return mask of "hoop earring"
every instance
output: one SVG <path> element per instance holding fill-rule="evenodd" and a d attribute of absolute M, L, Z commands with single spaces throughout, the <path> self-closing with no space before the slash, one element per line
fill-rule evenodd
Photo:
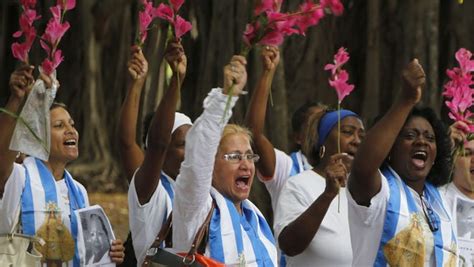
<path fill-rule="evenodd" d="M 325 147 L 323 144 L 319 149 L 319 158 L 322 159 L 324 157 L 326 148 Z"/>

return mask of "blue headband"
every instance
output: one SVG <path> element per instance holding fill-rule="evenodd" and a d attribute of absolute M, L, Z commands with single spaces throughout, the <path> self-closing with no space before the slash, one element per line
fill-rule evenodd
<path fill-rule="evenodd" d="M 320 120 L 318 126 L 318 142 L 316 147 L 316 150 L 320 150 L 318 149 L 323 145 L 332 129 L 337 124 L 338 120 L 338 112 L 337 110 L 335 111 L 327 112 Z M 355 113 L 349 110 L 341 109 L 340 112 L 340 118 L 341 122 L 344 118 L 351 116 L 353 116 L 359 118 L 359 116 Z"/>

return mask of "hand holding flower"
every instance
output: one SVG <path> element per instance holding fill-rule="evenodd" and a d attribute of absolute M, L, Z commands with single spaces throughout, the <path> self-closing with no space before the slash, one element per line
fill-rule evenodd
<path fill-rule="evenodd" d="M 187 60 L 184 50 L 181 44 L 178 40 L 179 39 L 174 39 L 169 42 L 166 51 L 165 56 L 166 60 L 170 66 L 175 76 L 177 73 L 181 82 L 183 81 L 186 74 Z"/>
<path fill-rule="evenodd" d="M 270 71 L 268 72 L 274 73 L 279 63 L 280 59 L 280 55 L 278 47 L 274 46 L 265 46 L 262 50 L 261 56 L 262 58 L 264 69 L 266 71 Z"/>
<path fill-rule="evenodd" d="M 131 49 L 132 56 L 127 65 L 128 67 L 128 71 L 131 76 L 133 80 L 144 80 L 147 74 L 148 70 L 148 63 L 142 52 L 141 48 L 138 46 L 133 46 Z"/>
<path fill-rule="evenodd" d="M 247 81 L 247 75 L 246 68 L 247 60 L 242 56 L 234 55 L 231 60 L 229 64 L 224 67 L 224 88 L 223 92 L 224 94 L 236 96 L 242 93 Z"/>
<path fill-rule="evenodd" d="M 422 89 L 424 88 L 426 77 L 425 73 L 422 67 L 419 63 L 417 59 L 414 59 L 406 66 L 402 72 L 402 78 L 403 82 L 402 89 L 401 93 L 402 101 L 409 101 L 412 105 L 417 104 L 421 100 L 422 94 Z"/>
<path fill-rule="evenodd" d="M 16 99 L 22 100 L 26 97 L 31 89 L 34 82 L 33 74 L 34 66 L 24 65 L 17 69 L 11 74 L 9 84 L 11 92 L 11 97 L 18 98 Z"/>

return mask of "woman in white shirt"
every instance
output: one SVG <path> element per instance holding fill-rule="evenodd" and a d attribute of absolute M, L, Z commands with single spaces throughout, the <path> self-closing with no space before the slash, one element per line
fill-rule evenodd
<path fill-rule="evenodd" d="M 348 189 L 350 227 L 354 258 L 353 265 L 358 266 L 436 266 L 454 266 L 456 262 L 456 243 L 451 220 L 437 187 L 447 183 L 449 178 L 451 145 L 446 128 L 430 108 L 418 109 L 414 106 L 421 100 L 425 79 L 424 71 L 415 58 L 402 72 L 403 83 L 399 97 L 385 115 L 369 130 L 365 139 L 360 146 L 353 163 Z"/>
<path fill-rule="evenodd" d="M 328 111 L 324 110 L 311 116 L 309 120 L 306 133 L 307 139 L 303 146 L 305 153 L 310 156 L 315 164 L 312 170 L 304 171 L 288 181 L 283 187 L 277 203 L 274 226 L 280 249 L 287 255 L 287 266 L 350 266 L 352 262 L 352 252 L 350 238 L 346 195 L 344 190 L 340 190 L 345 184 L 352 160 L 365 133 L 364 126 L 358 115 L 348 110 L 341 110 L 340 154 L 338 151 L 338 116 L 337 111 Z M 339 193 L 340 202 L 336 199 Z"/>
<path fill-rule="evenodd" d="M 173 205 L 173 248 L 179 251 L 189 251 L 197 232 L 210 212 L 213 200 L 216 204 L 209 227 L 209 237 L 204 254 L 229 266 L 277 266 L 277 254 L 272 233 L 266 221 L 259 210 L 248 199 L 255 171 L 254 162 L 258 160 L 258 155 L 254 154 L 250 144 L 251 138 L 248 130 L 236 125 L 226 125 L 231 115 L 231 109 L 235 104 L 247 80 L 247 76 L 245 68 L 246 62 L 245 58 L 241 56 L 234 56 L 229 64 L 224 69 L 224 89 L 217 88 L 212 90 L 204 101 L 204 112 L 195 122 L 186 137 L 185 158 L 182 164 L 175 186 L 175 199 Z M 233 94 L 230 104 L 226 105 L 229 93 Z M 223 117 L 226 106 L 230 108 L 227 115 Z"/>
<path fill-rule="evenodd" d="M 4 113 L 0 113 L 0 124 L 2 128 L 0 135 L 0 233 L 9 233 L 20 209 L 21 226 L 22 232 L 27 235 L 36 235 L 43 238 L 47 243 L 43 246 L 36 246 L 43 254 L 43 261 L 49 264 L 56 264 L 69 263 L 69 266 L 77 266 L 86 259 L 80 259 L 76 243 L 77 227 L 77 219 L 74 213 L 75 210 L 89 206 L 86 189 L 72 178 L 65 168 L 67 164 L 78 157 L 78 146 L 79 136 L 74 126 L 74 122 L 64 105 L 53 103 L 50 109 L 51 142 L 49 160 L 45 161 L 28 156 L 21 165 L 14 162 L 17 152 L 9 150 L 9 145 L 16 122 L 14 118 Z M 28 95 L 28 87 L 33 84 L 32 66 L 23 66 L 14 72 L 10 79 L 11 95 L 5 107 L 11 113 L 18 114 Z M 113 262 L 121 263 L 124 257 L 122 241 L 116 239 L 111 245 L 109 254 Z M 41 78 L 45 83 L 47 88 L 52 88 L 52 82 L 50 78 L 42 74 Z M 52 102 L 52 98 L 45 100 Z"/>

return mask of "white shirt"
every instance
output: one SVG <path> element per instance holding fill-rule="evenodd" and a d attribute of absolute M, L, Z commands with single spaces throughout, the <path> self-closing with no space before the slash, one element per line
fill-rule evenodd
<path fill-rule="evenodd" d="M 270 195 L 271 199 L 272 210 L 275 211 L 279 196 L 282 189 L 285 184 L 290 176 L 293 164 L 291 157 L 282 151 L 274 148 L 275 154 L 275 169 L 273 177 L 269 180 L 263 180 L 260 173 L 257 171 L 257 175 L 260 181 L 264 183 Z"/>
<path fill-rule="evenodd" d="M 292 257 L 286 256 L 287 262 L 287 266 L 350 266 L 352 262 L 352 251 L 350 237 L 346 194 L 345 190 L 340 190 L 340 212 L 338 212 L 338 202 L 337 197 L 332 201 L 326 214 L 317 232 L 308 247 L 299 255 Z M 297 218 L 323 193 L 326 186 L 326 182 L 324 178 L 312 170 L 308 170 L 292 177 L 282 188 L 275 213 L 275 220 L 274 224 L 275 234 L 278 237 L 283 229 Z"/>
<path fill-rule="evenodd" d="M 21 206 L 21 197 L 23 190 L 25 187 L 25 168 L 21 164 L 14 163 L 13 169 L 6 183 L 3 195 L 0 199 L 0 233 L 9 233 L 12 229 L 15 218 Z M 58 189 L 58 205 L 61 211 L 62 219 L 63 223 L 70 228 L 70 213 L 68 189 L 64 179 L 55 182 Z M 84 197 L 86 207 L 89 206 L 89 201 L 87 196 L 87 192 L 83 185 L 74 180 L 75 185 L 78 187 Z"/>
<path fill-rule="evenodd" d="M 473 251 L 474 247 L 474 200 L 469 198 L 458 189 L 455 184 L 452 182 L 440 188 L 441 195 L 445 200 L 448 206 L 449 211 L 453 220 L 453 227 L 458 240 L 458 245 L 460 260 L 465 262 L 469 267 L 469 264 L 474 264 L 474 255 Z M 460 217 L 462 221 L 459 221 Z M 458 265 L 462 267 L 462 264 Z"/>
<path fill-rule="evenodd" d="M 348 189 L 346 189 L 346 193 L 348 201 L 348 207 L 350 222 L 350 229 L 353 252 L 353 266 L 371 266 L 374 264 L 378 250 L 380 245 L 387 207 L 387 203 L 390 197 L 390 189 L 386 177 L 379 171 L 382 183 L 381 190 L 372 199 L 369 207 L 358 205 L 352 197 Z M 435 266 L 434 245 L 433 236 L 424 217 L 422 224 L 425 242 L 425 266 Z M 419 198 L 418 193 L 409 187 L 418 210 L 422 211 L 420 196 Z"/>
<path fill-rule="evenodd" d="M 161 181 L 159 183 L 149 201 L 143 205 L 139 202 L 135 186 L 135 173 L 130 184 L 128 195 L 129 219 L 129 224 L 135 253 L 137 260 L 137 266 L 141 266 L 146 256 L 146 252 L 150 247 L 156 238 L 164 222 L 172 210 L 172 202 Z M 170 178 L 168 180 L 173 185 L 174 181 Z"/>
<path fill-rule="evenodd" d="M 25 186 L 26 176 L 25 167 L 22 165 L 14 163 L 13 169 L 6 183 L 3 196 L 0 200 L 0 233 L 10 233 L 14 223 L 17 219 L 16 217 L 21 207 L 21 198 Z M 64 225 L 70 230 L 70 213 L 68 189 L 64 179 L 56 181 L 57 188 L 58 204 L 61 214 L 61 218 Z M 89 202 L 87 192 L 83 185 L 78 182 L 73 180 L 78 189 L 79 189 L 84 197 L 85 207 L 89 206 Z M 42 225 L 43 221 L 35 222 L 36 225 Z M 44 202 L 44 199 L 35 199 L 35 201 L 40 201 Z M 72 267 L 72 259 L 68 264 Z M 35 179 L 32 175 L 30 172 L 30 178 Z M 66 266 L 64 262 L 62 266 Z"/>

